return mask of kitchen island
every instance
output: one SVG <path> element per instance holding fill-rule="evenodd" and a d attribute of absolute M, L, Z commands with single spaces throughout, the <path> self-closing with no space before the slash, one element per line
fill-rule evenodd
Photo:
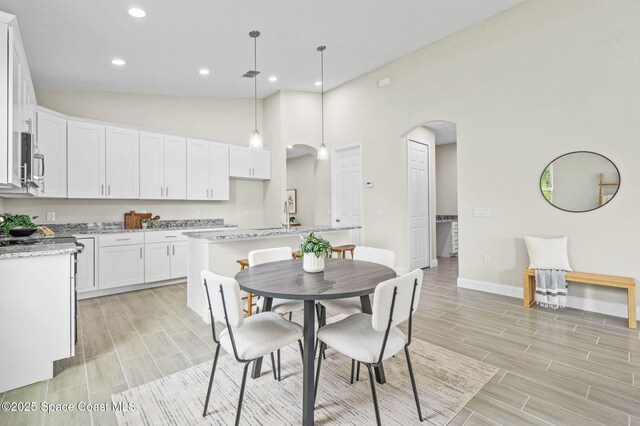
<path fill-rule="evenodd" d="M 351 233 L 359 232 L 360 226 L 350 227 L 312 226 L 308 227 L 293 227 L 289 229 L 283 227 L 227 230 L 204 232 L 185 232 L 184 235 L 188 237 L 189 243 L 188 275 L 187 279 L 188 289 L 187 302 L 188 306 L 201 316 L 205 322 L 210 322 L 200 277 L 201 270 L 208 270 L 221 275 L 232 277 L 239 271 L 238 259 L 246 259 L 250 251 L 254 250 L 287 246 L 297 251 L 300 243 L 300 235 L 307 235 L 312 232 L 328 240 L 334 246 L 353 243 L 354 239 Z"/>

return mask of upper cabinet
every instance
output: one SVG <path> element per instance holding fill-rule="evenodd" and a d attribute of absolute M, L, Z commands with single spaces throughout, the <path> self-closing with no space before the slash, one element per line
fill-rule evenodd
<path fill-rule="evenodd" d="M 269 150 L 253 149 L 242 146 L 236 146 L 232 145 L 229 149 L 229 171 L 230 177 L 235 178 L 263 180 L 268 180 L 271 176 L 271 154 Z"/>
<path fill-rule="evenodd" d="M 36 100 L 32 82 L 17 23 L 15 16 L 0 12 L 0 188 L 12 189 L 21 188 L 25 171 L 25 162 L 31 159 L 22 159 L 21 144 L 22 133 L 32 133 L 34 129 L 34 111 Z"/>
<path fill-rule="evenodd" d="M 187 139 L 187 199 L 192 200 L 229 200 L 229 145 L 220 143 L 194 139 Z"/>
<path fill-rule="evenodd" d="M 140 132 L 140 199 L 186 199 L 186 180 L 187 176 L 186 165 L 186 139 L 152 133 Z"/>
<path fill-rule="evenodd" d="M 106 194 L 105 187 L 105 126 L 82 122 L 68 121 L 67 157 L 68 171 L 68 198 L 105 198 Z"/>
<path fill-rule="evenodd" d="M 106 198 L 125 199 L 136 199 L 140 197 L 139 182 L 139 132 L 132 130 L 113 127 L 106 127 L 106 153 L 105 157 L 106 161 Z"/>
<path fill-rule="evenodd" d="M 40 185 L 38 191 L 38 197 L 61 198 L 67 198 L 67 120 L 57 115 L 42 111 L 37 112 L 36 126 L 37 142 L 39 152 L 43 154 L 46 162 L 45 173 L 45 178 Z"/>

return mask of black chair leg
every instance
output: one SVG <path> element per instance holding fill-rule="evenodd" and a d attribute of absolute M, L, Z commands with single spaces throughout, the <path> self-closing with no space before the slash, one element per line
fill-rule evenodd
<path fill-rule="evenodd" d="M 277 362 L 278 376 L 277 380 L 280 381 L 281 381 L 281 360 L 280 349 L 278 349 L 277 352 Z"/>
<path fill-rule="evenodd" d="M 323 306 L 321 306 L 321 324 L 322 326 L 326 326 L 326 308 Z M 326 354 L 325 349 L 326 351 L 327 346 L 328 345 L 324 344 L 321 351 L 323 358 L 326 359 Z"/>
<path fill-rule="evenodd" d="M 247 375 L 248 371 L 248 368 L 252 361 L 248 361 L 250 362 L 246 362 L 243 371 L 243 377 L 242 379 L 239 400 L 237 410 L 235 425 L 238 426 L 240 421 L 241 411 L 246 382 Z"/>
<path fill-rule="evenodd" d="M 356 359 L 352 359 L 351 366 L 350 384 L 353 384 L 354 380 L 355 361 L 355 360 Z"/>
<path fill-rule="evenodd" d="M 220 345 L 217 345 L 216 348 L 212 369 L 209 382 L 207 394 L 204 407 L 203 413 L 203 417 L 207 416 L 206 415 L 211 392 L 218 358 L 220 349 Z"/>
<path fill-rule="evenodd" d="M 303 347 L 302 342 L 301 340 L 298 340 L 299 348 L 300 353 L 303 364 L 304 362 L 304 351 Z"/>
<path fill-rule="evenodd" d="M 322 360 L 322 356 L 318 356 L 318 362 L 315 380 L 314 397 L 314 402 L 315 400 L 317 395 L 320 372 Z M 322 351 L 325 344 L 321 342 L 320 345 L 320 351 Z"/>
<path fill-rule="evenodd" d="M 292 312 L 289 312 L 289 315 L 288 320 L 291 321 L 292 319 Z"/>
<path fill-rule="evenodd" d="M 360 375 L 360 362 L 357 362 L 357 368 L 356 381 L 359 381 Z"/>
<path fill-rule="evenodd" d="M 271 362 L 274 378 L 276 380 L 278 380 L 277 373 L 277 368 L 273 352 L 270 354 L 271 358 Z"/>
<path fill-rule="evenodd" d="M 418 392 L 412 367 L 412 365 L 409 352 L 408 347 L 404 348 L 407 361 L 408 368 L 411 380 L 414 395 L 418 414 L 420 422 L 424 421 L 422 416 Z"/>
<path fill-rule="evenodd" d="M 372 368 L 369 364 L 364 364 L 368 367 L 369 378 L 374 406 L 376 416 L 377 426 L 381 426 L 381 423 L 379 410 L 375 383 L 375 379 Z"/>

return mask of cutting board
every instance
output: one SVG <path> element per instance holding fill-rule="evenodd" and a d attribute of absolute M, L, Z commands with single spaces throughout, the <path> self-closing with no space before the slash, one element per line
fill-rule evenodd
<path fill-rule="evenodd" d="M 125 229 L 142 229 L 141 220 L 145 218 L 151 218 L 153 214 L 149 213 L 136 213 L 135 211 L 131 211 L 124 214 L 124 225 Z"/>

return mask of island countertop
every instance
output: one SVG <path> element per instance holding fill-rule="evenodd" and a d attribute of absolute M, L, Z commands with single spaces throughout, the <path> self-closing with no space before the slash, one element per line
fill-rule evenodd
<path fill-rule="evenodd" d="M 325 233 L 345 231 L 361 229 L 361 226 L 343 226 L 339 227 L 327 226 L 320 226 L 292 227 L 289 229 L 283 226 L 281 227 L 257 228 L 252 228 L 225 230 L 196 232 L 185 232 L 182 234 L 190 238 L 207 240 L 214 242 L 220 242 L 277 237 L 293 236 L 312 233 Z"/>
<path fill-rule="evenodd" d="M 28 257 L 43 256 L 63 254 L 69 254 L 78 252 L 80 249 L 75 243 L 51 243 L 49 244 L 19 245 L 13 245 L 0 247 L 0 259 L 10 259 Z"/>

